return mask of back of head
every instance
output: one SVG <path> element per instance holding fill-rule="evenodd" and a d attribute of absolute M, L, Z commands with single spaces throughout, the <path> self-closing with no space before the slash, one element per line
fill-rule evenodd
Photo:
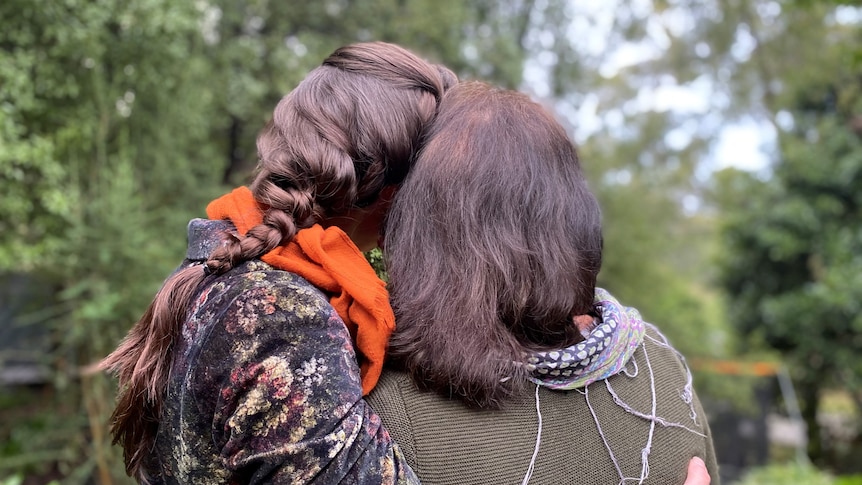
<path fill-rule="evenodd" d="M 403 48 L 390 44 L 374 42 L 346 46 L 335 51 L 276 106 L 272 120 L 258 136 L 259 166 L 250 190 L 263 210 L 263 223 L 250 229 L 244 236 L 228 235 L 225 242 L 209 256 L 204 272 L 199 265 L 185 268 L 167 280 L 145 313 L 118 348 L 100 363 L 100 368 L 114 371 L 119 376 L 120 390 L 112 421 L 113 439 L 123 445 L 128 474 L 146 481 L 149 456 L 152 450 L 172 358 L 171 350 L 192 299 L 206 274 L 220 274 L 240 263 L 258 257 L 291 240 L 299 230 L 375 201 L 385 185 L 399 185 L 409 169 L 427 124 L 433 119 L 444 92 L 458 80 L 449 70 L 426 62 Z"/>
<path fill-rule="evenodd" d="M 457 395 L 471 405 L 496 407 L 524 381 L 524 369 L 517 364 L 528 350 L 561 348 L 581 340 L 572 316 L 592 313 L 596 277 L 601 263 L 601 218 L 597 201 L 589 190 L 572 143 L 552 115 L 521 93 L 497 89 L 480 83 L 464 83 L 447 92 L 421 153 L 390 211 L 385 244 L 392 300 L 398 324 L 390 348 L 392 358 L 403 365 L 420 385 Z"/>
<path fill-rule="evenodd" d="M 263 225 L 249 231 L 245 243 L 235 242 L 212 256 L 207 264 L 214 273 L 226 271 L 232 264 L 256 257 L 288 241 L 300 230 L 331 217 L 342 215 L 351 208 L 367 206 L 376 200 L 384 186 L 400 184 L 409 170 L 425 129 L 436 113 L 438 103 L 447 89 L 458 81 L 447 68 L 429 63 L 397 45 L 380 42 L 352 44 L 338 49 L 278 103 L 272 120 L 260 134 L 257 141 L 259 161 L 256 176 L 250 187 L 256 200 L 265 206 Z"/>

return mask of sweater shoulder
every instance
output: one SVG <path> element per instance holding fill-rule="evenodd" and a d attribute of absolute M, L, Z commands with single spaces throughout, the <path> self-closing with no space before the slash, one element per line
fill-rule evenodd
<path fill-rule="evenodd" d="M 324 294 L 299 275 L 276 269 L 260 261 L 249 261 L 206 283 L 196 297 L 183 324 L 181 344 L 176 353 L 177 364 L 188 367 L 233 362 L 245 362 L 261 358 L 268 352 L 289 353 L 292 359 L 307 360 L 326 351 L 352 356 L 351 340 L 348 330 Z"/>
<path fill-rule="evenodd" d="M 478 410 L 469 408 L 456 399 L 420 390 L 404 372 L 387 371 L 369 401 L 376 409 L 395 440 L 410 448 L 408 460 L 424 483 L 515 483 L 520 481 L 531 467 L 535 483 L 615 483 L 621 480 L 618 469 L 628 478 L 640 476 L 642 468 L 642 450 L 651 447 L 648 463 L 651 471 L 647 483 L 683 483 L 690 457 L 699 456 L 709 459 L 711 444 L 705 416 L 690 385 L 687 371 L 680 357 L 655 329 L 649 329 L 643 344 L 638 348 L 629 366 L 621 373 L 582 389 L 561 391 L 529 386 L 509 401 L 502 410 Z M 540 447 L 533 469 L 531 459 L 537 442 L 539 425 L 541 429 Z"/>
<path fill-rule="evenodd" d="M 377 384 L 370 394 L 365 397 L 366 402 L 371 406 L 378 415 L 382 416 L 388 432 L 392 438 L 400 447 L 407 462 L 412 465 L 418 462 L 418 458 L 409 411 L 407 407 L 409 402 L 414 401 L 409 395 L 420 391 L 415 387 L 410 377 L 405 372 L 385 368 Z"/>
<path fill-rule="evenodd" d="M 222 281 L 231 293 L 240 293 L 245 290 L 266 289 L 276 293 L 285 294 L 292 294 L 309 299 L 327 301 L 326 297 L 321 290 L 313 285 L 300 275 L 287 271 L 281 270 L 259 260 L 254 260 L 245 262 L 214 281 L 216 284 Z"/>
<path fill-rule="evenodd" d="M 277 269 L 259 260 L 253 260 L 242 264 L 205 285 L 201 290 L 191 310 L 193 315 L 210 312 L 219 312 L 229 309 L 246 309 L 245 313 L 254 312 L 259 317 L 279 318 L 288 317 L 296 317 L 304 320 L 315 317 L 328 319 L 333 310 L 325 294 L 319 289 L 297 274 Z"/>

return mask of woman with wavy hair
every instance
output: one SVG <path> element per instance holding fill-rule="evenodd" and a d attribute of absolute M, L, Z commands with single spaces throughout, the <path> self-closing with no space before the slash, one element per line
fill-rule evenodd
<path fill-rule="evenodd" d="M 338 49 L 279 102 L 257 141 L 259 162 L 253 182 L 208 204 L 207 219 L 190 222 L 187 260 L 165 283 L 123 342 L 99 365 L 118 374 L 120 390 L 112 421 L 113 437 L 124 449 L 127 472 L 139 481 L 153 483 L 376 483 L 417 482 L 415 477 L 375 415 L 361 398 L 377 383 L 394 320 L 385 287 L 360 252 L 374 247 L 392 193 L 408 172 L 426 125 L 433 119 L 440 97 L 457 79 L 449 70 L 426 62 L 398 46 L 384 43 L 361 43 Z"/>
<path fill-rule="evenodd" d="M 369 399 L 423 483 L 486 484 L 490 483 L 589 484 L 631 483 L 682 484 L 689 461 L 694 455 L 704 460 L 713 478 L 719 475 L 706 417 L 691 385 L 691 376 L 682 357 L 655 328 L 595 284 L 602 260 L 601 209 L 587 185 L 574 145 L 551 115 L 523 94 L 467 82 L 447 91 L 414 167 L 396 197 L 386 223 L 385 254 L 388 267 L 390 296 L 398 324 L 388 351 L 390 365 Z"/>

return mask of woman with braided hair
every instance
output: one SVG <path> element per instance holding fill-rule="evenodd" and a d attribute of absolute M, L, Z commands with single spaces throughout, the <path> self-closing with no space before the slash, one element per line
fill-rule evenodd
<path fill-rule="evenodd" d="M 259 163 L 253 182 L 209 203 L 206 220 L 196 219 L 189 224 L 189 248 L 186 261 L 164 284 L 145 313 L 118 348 L 99 364 L 119 376 L 120 392 L 112 420 L 113 440 L 123 446 L 127 473 L 143 483 L 415 483 L 417 479 L 363 397 L 377 382 L 394 319 L 385 288 L 360 251 L 374 248 L 391 196 L 405 177 L 424 131 L 446 89 L 457 81 L 452 73 L 390 43 L 361 43 L 338 49 L 276 105 L 272 120 L 258 136 Z"/>

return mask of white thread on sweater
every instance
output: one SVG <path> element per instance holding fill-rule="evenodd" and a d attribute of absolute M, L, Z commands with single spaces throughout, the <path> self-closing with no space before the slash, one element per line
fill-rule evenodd
<path fill-rule="evenodd" d="M 654 435 L 656 422 L 653 420 L 650 421 L 650 429 L 646 445 L 642 451 L 642 466 L 641 477 L 637 484 L 641 484 L 646 480 L 649 475 L 649 463 L 648 458 L 651 451 L 652 442 Z M 657 410 L 657 393 L 655 383 L 654 373 L 652 369 L 650 360 L 648 356 L 646 345 L 642 345 L 647 366 L 649 372 L 652 397 L 652 404 L 651 415 L 655 417 Z"/>
<path fill-rule="evenodd" d="M 598 432 L 609 454 L 611 460 L 620 478 L 619 484 L 624 484 L 625 479 L 619 464 L 604 434 L 597 416 L 589 400 L 589 386 L 585 386 L 583 391 L 577 390 L 585 396 L 586 403 L 597 427 Z"/>
<path fill-rule="evenodd" d="M 605 384 L 615 403 L 629 413 L 646 420 L 654 421 L 659 424 L 665 427 L 675 427 L 680 428 L 705 438 L 707 436 L 700 432 L 690 428 L 680 423 L 675 422 L 671 422 L 659 416 L 647 414 L 636 410 L 623 401 L 614 390 L 608 380 L 605 380 Z"/>
<path fill-rule="evenodd" d="M 538 427 L 535 448 L 526 474 L 522 482 L 522 485 L 527 485 L 532 476 L 534 470 L 535 464 L 540 447 L 542 430 L 542 419 L 539 396 L 539 386 L 537 383 L 535 393 L 536 405 L 536 409 L 538 417 Z"/>
<path fill-rule="evenodd" d="M 621 399 L 613 389 L 608 379 L 604 380 L 609 393 L 617 405 L 627 412 L 650 422 L 650 426 L 647 441 L 641 452 L 641 471 L 639 477 L 629 477 L 625 476 L 608 440 L 603 431 L 597 415 L 589 399 L 589 386 L 577 391 L 583 394 L 600 436 L 620 479 L 617 485 L 624 485 L 628 482 L 636 482 L 641 485 L 649 476 L 650 470 L 649 459 L 655 431 L 656 424 L 668 427 L 677 427 L 702 437 L 707 436 L 680 423 L 671 422 L 657 415 L 657 392 L 654 372 L 649 358 L 645 339 L 641 345 L 649 374 L 651 390 L 651 410 L 649 414 L 637 411 Z M 688 404 L 692 412 L 692 418 L 697 426 L 700 427 L 695 418 L 693 395 L 691 388 L 691 373 L 681 354 L 669 344 L 664 336 L 653 327 L 653 328 L 664 341 L 660 341 L 647 335 L 646 338 L 660 346 L 671 350 L 681 359 L 687 375 L 686 392 L 680 392 L 681 399 Z M 635 368 L 634 375 L 638 374 Z M 624 370 L 623 374 L 629 376 Z"/>
<path fill-rule="evenodd" d="M 639 372 L 637 361 L 633 358 L 631 358 L 624 367 L 622 372 L 627 376 L 632 378 L 637 376 Z M 627 370 L 630 363 L 634 369 L 631 371 Z"/>
<path fill-rule="evenodd" d="M 660 341 L 646 334 L 644 339 L 648 339 L 660 346 L 670 350 L 675 354 L 682 364 L 685 370 L 686 376 L 686 383 L 680 394 L 681 399 L 689 406 L 690 412 L 690 417 L 697 426 L 701 427 L 697 420 L 697 413 L 694 404 L 693 377 L 689 367 L 685 358 L 678 350 L 671 346 L 665 335 L 658 330 L 658 328 L 651 324 L 646 324 L 658 334 L 662 340 Z"/>

